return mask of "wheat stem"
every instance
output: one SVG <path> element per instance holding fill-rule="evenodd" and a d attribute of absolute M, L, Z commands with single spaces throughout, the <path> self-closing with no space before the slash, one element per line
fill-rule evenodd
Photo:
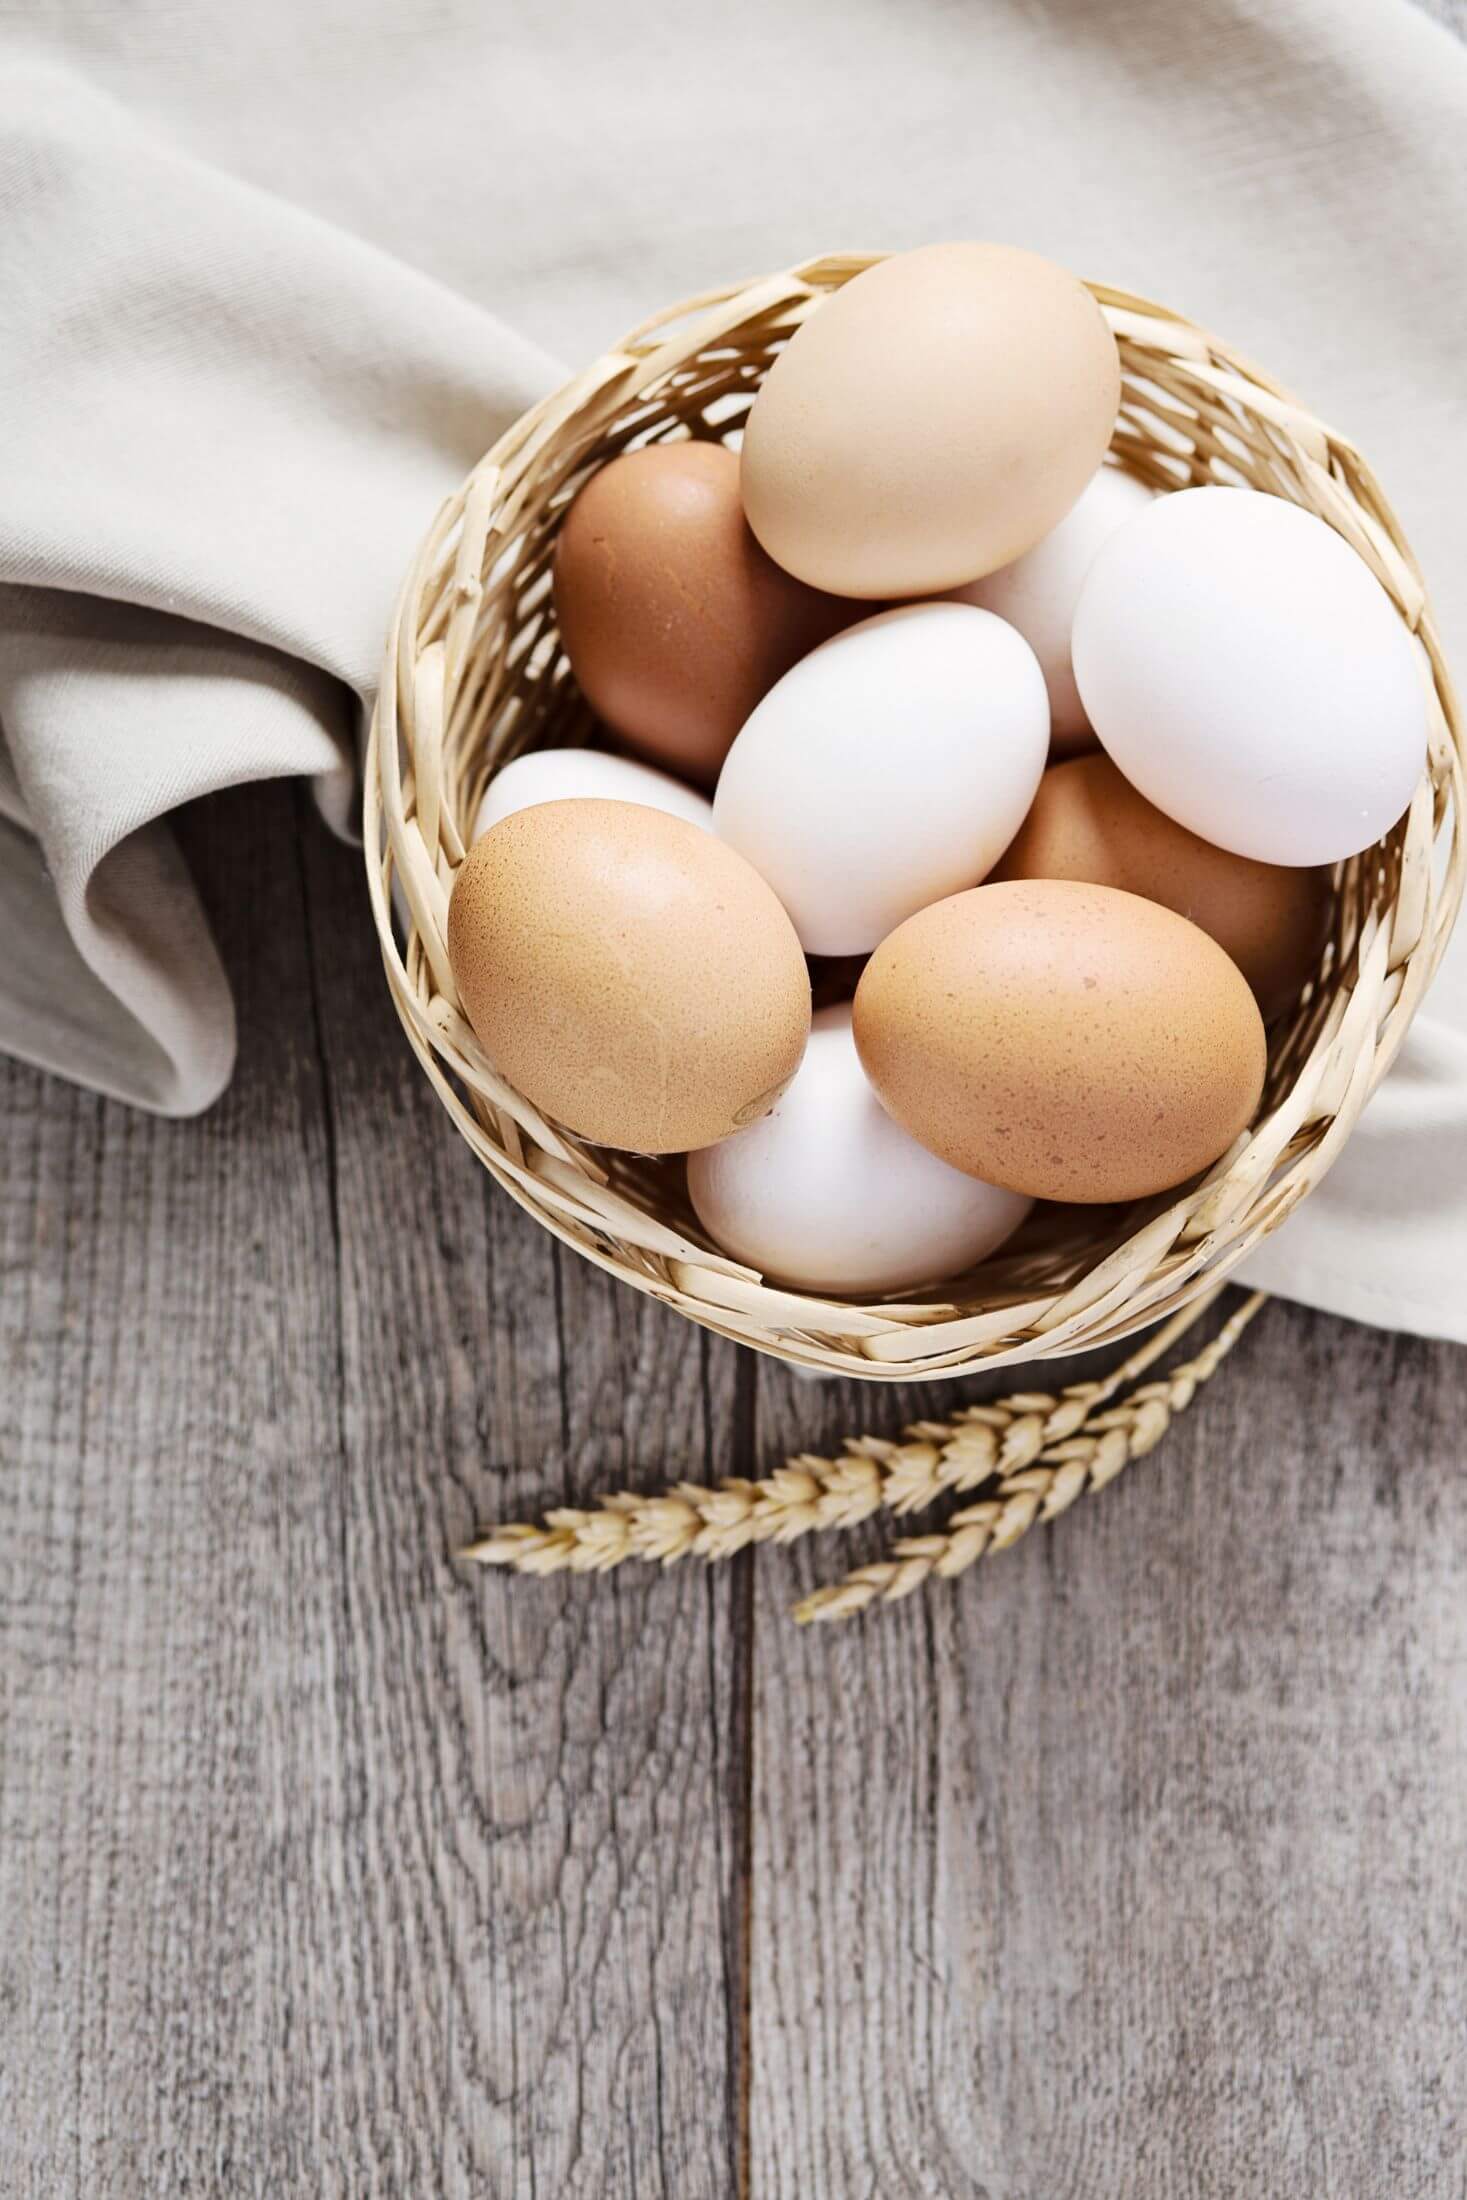
<path fill-rule="evenodd" d="M 915 1422 L 898 1441 L 869 1435 L 846 1437 L 840 1456 L 799 1453 L 761 1479 L 729 1478 L 711 1487 L 683 1481 L 647 1496 L 617 1490 L 587 1508 L 555 1507 L 537 1523 L 512 1522 L 490 1528 L 458 1554 L 465 1559 L 534 1574 L 604 1571 L 632 1558 L 667 1565 L 687 1555 L 720 1560 L 755 1542 L 790 1542 L 812 1531 L 851 1527 L 882 1510 L 905 1516 L 950 1492 L 965 1494 L 998 1477 L 1003 1488 L 1058 1445 L 1078 1439 L 1107 1401 L 1161 1356 L 1206 1310 L 1223 1288 L 1218 1284 L 1162 1326 L 1105 1378 L 1070 1386 L 1060 1393 L 1018 1392 L 1003 1399 L 959 1409 L 950 1419 Z"/>

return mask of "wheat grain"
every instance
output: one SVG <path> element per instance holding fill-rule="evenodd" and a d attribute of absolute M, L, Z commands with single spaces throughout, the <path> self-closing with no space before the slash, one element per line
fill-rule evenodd
<path fill-rule="evenodd" d="M 947 1421 L 918 1421 L 896 1440 L 867 1435 L 847 1437 L 840 1455 L 795 1454 L 762 1479 L 729 1478 L 707 1487 L 685 1482 L 646 1496 L 624 1490 L 608 1494 L 590 1508 L 556 1507 L 538 1523 L 507 1523 L 487 1530 L 458 1554 L 465 1559 L 534 1574 L 605 1571 L 630 1558 L 667 1565 L 688 1555 L 720 1560 L 755 1542 L 787 1543 L 813 1531 L 851 1528 L 882 1510 L 906 1516 L 950 1492 L 965 1494 L 998 1477 L 1002 1489 L 1057 1446 L 1080 1441 L 1107 1400 L 1160 1356 L 1211 1304 L 1221 1285 L 1170 1320 L 1105 1378 L 1067 1387 L 1061 1393 L 1027 1392 L 960 1409 Z"/>

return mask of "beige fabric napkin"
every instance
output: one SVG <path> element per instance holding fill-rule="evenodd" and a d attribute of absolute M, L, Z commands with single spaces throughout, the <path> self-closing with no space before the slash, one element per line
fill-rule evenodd
<path fill-rule="evenodd" d="M 1450 648 L 1467 658 L 1467 50 L 1405 0 L 744 0 L 736 13 L 707 0 L 575 0 L 534 8 L 432 5 L 136 0 L 126 11 L 39 0 L 9 37 L 0 66 L 0 374 L 0 936 L 0 1047 L 147 1106 L 181 1114 L 207 1105 L 228 1078 L 235 1044 L 227 988 L 165 820 L 191 794 L 264 774 L 312 774 L 333 819 L 347 818 L 352 744 L 400 570 L 438 498 L 524 403 L 648 310 L 700 287 L 829 249 L 981 234 L 1025 243 L 1211 322 L 1357 437 L 1390 488 L 1431 579 Z M 1467 1338 L 1467 934 L 1335 1175 L 1251 1265 L 1268 1286 L 1364 1320 Z"/>

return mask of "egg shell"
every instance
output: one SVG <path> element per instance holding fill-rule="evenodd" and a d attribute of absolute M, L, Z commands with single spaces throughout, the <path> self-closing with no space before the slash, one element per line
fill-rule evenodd
<path fill-rule="evenodd" d="M 1330 914 L 1330 871 L 1262 864 L 1217 848 L 1166 817 L 1133 788 L 1107 756 L 1094 753 L 1049 768 L 1024 824 L 990 877 L 991 882 L 1013 879 L 1065 879 L 1112 887 L 1153 901 L 1192 921 L 1222 947 L 1246 977 L 1266 1018 L 1291 1003 L 1318 966 Z"/>
<path fill-rule="evenodd" d="M 754 706 L 792 663 L 863 610 L 808 589 L 768 558 L 747 526 L 740 497 L 738 456 L 719 443 L 681 441 L 622 454 L 597 471 L 573 500 L 557 539 L 552 586 L 560 635 L 578 683 L 599 717 L 630 747 L 701 785 L 711 785 L 730 744 Z"/>
<path fill-rule="evenodd" d="M 449 905 L 448 956 L 465 1011 L 496 1070 L 545 1115 L 598 1144 L 648 1153 L 676 1152 L 711 1143 L 765 1113 L 799 1065 L 811 1016 L 809 978 L 793 929 L 770 889 L 736 853 L 701 828 L 657 810 L 615 801 L 580 799 L 541 804 L 514 813 L 477 841 L 458 872 Z"/>
<path fill-rule="evenodd" d="M 1059 523 L 1017 560 L 957 591 L 954 598 L 990 610 L 1013 625 L 1033 647 L 1045 677 L 1051 712 L 1051 755 L 1068 756 L 1094 745 L 1094 737 L 1074 678 L 1071 656 L 1071 631 L 1081 586 L 1101 546 L 1121 524 L 1152 501 L 1155 491 L 1117 466 L 1103 465 Z"/>
<path fill-rule="evenodd" d="M 1196 926 L 1154 903 L 1110 888 L 1069 881 L 988 884 L 921 911 L 884 942 L 868 964 L 855 997 L 854 1032 L 863 1066 L 884 1105 L 918 1141 L 957 1169 L 1036 1198 L 1079 1203 L 1123 1203 L 1181 1184 L 1224 1154 L 1258 1108 L 1266 1064 L 1264 1029 L 1253 995 L 1231 959 Z"/>
<path fill-rule="evenodd" d="M 860 955 L 920 906 L 979 881 L 1015 833 L 1037 789 L 1048 747 L 1048 707 L 1043 677 L 1032 651 L 1012 627 L 973 606 L 934 602 L 883 612 L 827 642 L 792 669 L 754 712 L 729 753 L 714 798 L 715 829 L 763 874 L 788 909 L 807 952 L 822 956 Z"/>
<path fill-rule="evenodd" d="M 640 804 L 679 817 L 706 830 L 712 830 L 712 806 L 706 798 L 670 775 L 623 757 L 583 748 L 554 748 L 528 752 L 513 759 L 494 774 L 475 813 L 474 840 L 514 812 L 543 802 L 565 799 L 611 799 Z"/>
<path fill-rule="evenodd" d="M 726 1251 L 784 1285 L 812 1292 L 873 1296 L 949 1279 L 993 1252 L 1023 1222 L 1032 1202 L 955 1171 L 919 1145 L 881 1108 L 862 1071 L 852 1036 L 852 1011 L 848 1004 L 817 1012 L 802 1065 L 767 1117 L 722 1143 L 688 1156 L 690 1201 L 707 1231 Z"/>
<path fill-rule="evenodd" d="M 1005 565 L 1032 547 L 1074 503 L 1104 456 L 1117 416 L 1120 382 L 1117 348 L 1100 307 L 1074 275 L 1035 254 L 988 242 L 937 244 L 888 258 L 853 278 L 804 322 L 769 371 L 751 410 L 742 447 L 742 496 L 752 529 L 773 559 L 806 582 L 844 596 L 878 599 L 936 594 Z"/>
<path fill-rule="evenodd" d="M 1388 831 L 1406 810 L 1427 759 L 1426 685 L 1415 646 L 1385 591 L 1350 545 L 1321 519 L 1282 498 L 1236 488 L 1208 487 L 1170 493 L 1124 524 L 1100 549 L 1082 587 L 1071 640 L 1075 675 L 1094 729 L 1121 771 L 1156 807 L 1214 844 L 1260 861 L 1303 866 L 1331 863 L 1361 851 Z"/>

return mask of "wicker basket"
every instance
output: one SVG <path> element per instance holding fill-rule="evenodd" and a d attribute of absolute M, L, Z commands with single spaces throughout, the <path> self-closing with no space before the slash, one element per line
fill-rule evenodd
<path fill-rule="evenodd" d="M 1182 318 L 1126 293 L 1092 285 L 1119 342 L 1124 379 L 1115 455 L 1158 488 L 1222 481 L 1289 498 L 1325 518 L 1366 558 L 1425 652 L 1433 691 L 1428 768 L 1406 817 L 1383 844 L 1339 866 L 1331 932 L 1317 979 L 1271 1032 L 1268 1081 L 1253 1128 L 1198 1182 L 1127 1209 L 1045 1209 L 1001 1254 L 937 1293 L 860 1304 L 778 1290 L 711 1247 L 688 1206 L 680 1160 L 654 1162 L 592 1148 L 550 1124 L 496 1076 L 461 1011 L 444 945 L 449 894 L 479 800 L 492 771 L 524 748 L 580 742 L 595 732 L 557 642 L 548 575 L 557 525 L 587 473 L 627 446 L 673 436 L 735 433 L 770 362 L 797 325 L 878 255 L 841 255 L 689 301 L 656 318 L 514 424 L 439 512 L 406 579 L 392 628 L 366 766 L 365 843 L 371 896 L 393 999 L 412 1046 L 457 1127 L 493 1176 L 555 1235 L 631 1285 L 718 1332 L 811 1370 L 891 1381 L 950 1375 L 1107 1344 L 1184 1306 L 1245 1256 L 1327 1172 L 1396 1051 L 1441 955 L 1463 890 L 1463 730 L 1415 561 L 1369 469 L 1353 448 L 1264 376 Z"/>

